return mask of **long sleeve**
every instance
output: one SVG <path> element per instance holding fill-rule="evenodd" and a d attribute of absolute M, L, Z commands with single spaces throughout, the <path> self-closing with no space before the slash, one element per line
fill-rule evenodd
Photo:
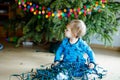
<path fill-rule="evenodd" d="M 88 56 L 91 63 L 95 63 L 95 55 L 93 51 L 90 47 L 90 45 L 89 47 L 87 43 L 83 41 L 83 43 L 82 47 L 85 53 L 87 53 Z"/>
<path fill-rule="evenodd" d="M 55 58 L 54 59 L 54 63 L 56 61 L 60 61 L 61 57 L 62 54 L 64 49 L 63 44 L 64 46 L 64 40 L 63 40 L 56 52 Z"/>

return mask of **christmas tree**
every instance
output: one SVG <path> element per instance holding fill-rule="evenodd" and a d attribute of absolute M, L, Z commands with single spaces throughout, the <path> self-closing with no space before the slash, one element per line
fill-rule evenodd
<path fill-rule="evenodd" d="M 24 12 L 24 17 L 26 18 L 25 23 L 23 27 L 23 36 L 19 39 L 18 44 L 22 41 L 28 38 L 32 39 L 35 42 L 39 42 L 43 41 L 48 42 L 52 41 L 54 39 L 60 41 L 64 38 L 64 30 L 67 23 L 73 19 L 79 19 L 83 20 L 86 24 L 87 28 L 87 32 L 85 36 L 82 38 L 88 42 L 90 42 L 91 37 L 95 35 L 96 39 L 103 41 L 105 45 L 112 42 L 112 34 L 117 31 L 118 24 L 116 14 L 120 13 L 119 12 L 120 7 L 120 3 L 119 2 L 115 2 L 111 0 L 16 0 L 16 4 L 18 5 L 18 8 L 22 9 L 23 14 Z"/>

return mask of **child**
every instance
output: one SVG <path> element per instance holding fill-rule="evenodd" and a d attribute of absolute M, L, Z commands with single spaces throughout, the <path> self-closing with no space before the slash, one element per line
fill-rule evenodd
<path fill-rule="evenodd" d="M 85 41 L 82 40 L 82 36 L 84 36 L 86 32 L 86 27 L 85 23 L 81 20 L 73 20 L 66 26 L 65 33 L 66 38 L 64 38 L 57 51 L 54 59 L 54 63 L 52 64 L 50 70 L 49 68 L 43 69 L 37 69 L 36 75 L 35 75 L 34 79 L 41 80 L 77 80 L 75 79 L 82 80 L 91 80 L 102 79 L 105 74 L 106 76 L 106 70 L 103 69 L 103 68 L 96 65 L 94 52 L 92 50 L 85 42 Z M 84 57 L 85 54 L 87 54 L 87 58 Z"/>
<path fill-rule="evenodd" d="M 82 40 L 82 36 L 84 36 L 86 32 L 86 27 L 83 21 L 81 20 L 73 20 L 66 26 L 65 33 L 66 38 L 64 38 L 58 49 L 56 53 L 56 55 L 54 59 L 54 63 L 51 66 L 51 68 L 41 69 L 37 69 L 36 73 L 32 79 L 33 80 L 65 80 L 76 80 L 77 77 L 80 80 L 96 80 L 97 78 L 102 79 L 102 77 L 107 73 L 103 73 L 106 72 L 102 67 L 96 66 L 95 62 L 95 58 L 94 53 L 90 47 Z M 84 54 L 86 54 L 88 55 L 87 60 L 84 56 Z M 63 54 L 63 59 L 62 57 Z"/>
<path fill-rule="evenodd" d="M 84 55 L 86 52 L 90 60 L 90 62 L 88 66 L 91 69 L 93 69 L 95 65 L 94 66 L 95 60 L 94 53 L 90 47 L 82 40 L 82 36 L 84 36 L 86 32 L 86 26 L 82 20 L 73 20 L 66 26 L 65 33 L 66 38 L 64 39 L 63 40 L 61 44 L 56 53 L 55 59 L 54 60 L 54 64 L 51 66 L 56 66 L 57 64 L 61 62 L 61 55 L 63 55 L 63 57 L 62 62 L 74 64 L 74 63 L 78 62 L 82 65 L 75 65 L 77 69 L 78 66 L 79 68 L 81 67 L 85 67 L 86 65 L 86 58 L 85 60 Z M 76 76 L 75 74 L 74 76 Z M 80 74 L 79 76 L 81 76 Z"/>

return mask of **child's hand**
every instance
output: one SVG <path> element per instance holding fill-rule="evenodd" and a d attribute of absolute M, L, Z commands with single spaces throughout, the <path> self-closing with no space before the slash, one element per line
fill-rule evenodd
<path fill-rule="evenodd" d="M 52 67 L 56 66 L 59 62 L 57 62 L 59 61 L 55 62 L 50 66 Z"/>
<path fill-rule="evenodd" d="M 88 63 L 90 64 L 88 65 L 90 69 L 92 69 L 96 66 L 92 63 Z"/>

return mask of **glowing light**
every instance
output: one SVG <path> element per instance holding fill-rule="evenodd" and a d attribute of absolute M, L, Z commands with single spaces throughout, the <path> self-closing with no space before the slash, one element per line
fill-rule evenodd
<path fill-rule="evenodd" d="M 87 9 L 88 13 L 90 10 L 91 9 Z"/>
<path fill-rule="evenodd" d="M 18 2 L 18 5 L 21 5 L 21 2 Z"/>
<path fill-rule="evenodd" d="M 65 15 L 66 14 L 62 13 L 62 17 L 65 17 Z"/>
<path fill-rule="evenodd" d="M 38 14 L 41 14 L 41 11 L 38 11 Z"/>
<path fill-rule="evenodd" d="M 54 15 L 56 14 L 52 13 L 52 17 L 56 16 Z"/>
<path fill-rule="evenodd" d="M 42 14 L 45 14 L 45 11 L 43 9 Z"/>
<path fill-rule="evenodd" d="M 65 10 L 64 8 L 64 12 L 67 12 L 66 8 Z"/>
<path fill-rule="evenodd" d="M 49 11 L 52 9 L 48 8 L 46 9 Z"/>
<path fill-rule="evenodd" d="M 57 16 L 59 17 L 60 15 L 58 12 Z"/>
<path fill-rule="evenodd" d="M 42 5 L 42 6 L 38 4 L 34 3 L 30 2 L 32 1 L 22 0 L 15 0 L 16 2 L 17 3 L 18 3 L 19 8 L 23 9 L 24 11 L 28 11 L 29 13 L 29 11 L 35 15 L 38 15 L 38 18 L 41 18 L 41 15 L 44 15 L 44 17 L 49 18 L 50 16 L 54 17 L 55 15 L 60 19 L 62 19 L 62 17 L 71 17 L 69 16 L 76 18 L 78 18 L 78 15 L 82 15 L 81 14 L 85 16 L 88 14 L 91 15 L 92 11 L 94 10 L 96 12 L 101 12 L 102 11 L 101 8 L 105 8 L 105 4 L 103 4 L 107 2 L 107 0 L 103 0 L 97 1 L 94 3 L 93 1 L 93 5 L 83 5 L 83 6 L 81 9 L 80 7 L 76 8 L 70 8 L 72 9 L 68 8 L 67 8 L 59 10 L 59 9 L 56 11 L 51 10 L 51 8 L 50 7 L 46 8 L 46 6 Z"/>
<path fill-rule="evenodd" d="M 43 5 L 42 10 L 45 10 L 45 6 L 44 7 Z"/>
<path fill-rule="evenodd" d="M 48 18 L 48 15 L 46 15 L 46 18 Z"/>
<path fill-rule="evenodd" d="M 24 11 L 28 10 L 26 9 L 28 8 L 24 8 Z"/>
<path fill-rule="evenodd" d="M 22 8 L 21 4 L 20 6 L 19 4 L 19 8 Z"/>
<path fill-rule="evenodd" d="M 50 17 L 51 16 L 51 12 L 48 12 L 48 16 Z"/>
<path fill-rule="evenodd" d="M 83 13 L 79 12 L 80 15 Z"/>
<path fill-rule="evenodd" d="M 78 8 L 77 10 L 79 13 L 80 9 L 80 8 Z"/>
<path fill-rule="evenodd" d="M 32 14 L 36 15 L 37 14 L 36 11 Z"/>
<path fill-rule="evenodd" d="M 24 8 L 25 7 L 28 5 L 24 4 Z"/>
<path fill-rule="evenodd" d="M 32 8 L 31 6 L 30 11 L 33 12 L 34 10 L 33 6 Z"/>
<path fill-rule="evenodd" d="M 42 16 L 38 15 L 38 19 L 42 18 L 40 17 Z"/>
<path fill-rule="evenodd" d="M 32 6 L 32 2 L 30 2 L 30 6 Z"/>
<path fill-rule="evenodd" d="M 71 14 L 73 11 L 71 8 L 70 10 Z"/>
<path fill-rule="evenodd" d="M 27 8 L 30 9 L 30 5 L 28 5 Z"/>
<path fill-rule="evenodd" d="M 105 8 L 105 6 L 106 5 L 102 4 L 102 7 Z"/>

